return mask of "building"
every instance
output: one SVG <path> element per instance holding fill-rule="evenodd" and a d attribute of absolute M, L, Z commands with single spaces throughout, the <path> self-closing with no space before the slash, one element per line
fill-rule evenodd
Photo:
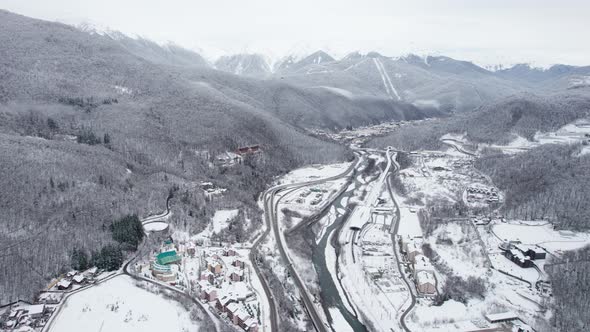
<path fill-rule="evenodd" d="M 236 267 L 243 269 L 245 266 L 245 262 L 241 259 L 235 259 L 232 263 L 233 266 Z"/>
<path fill-rule="evenodd" d="M 91 268 L 90 268 L 85 271 L 84 270 L 84 275 L 88 278 L 92 278 L 96 277 L 98 270 L 98 268 L 97 267 L 93 267 Z"/>
<path fill-rule="evenodd" d="M 80 273 L 72 278 L 73 282 L 75 282 L 77 284 L 81 284 L 85 282 L 86 281 L 86 277 Z"/>
<path fill-rule="evenodd" d="M 152 262 L 150 268 L 151 266 L 152 275 L 158 279 L 158 280 L 166 282 L 175 281 L 176 279 L 176 273 L 172 271 L 171 266 L 167 265 L 160 264 L 157 260 Z"/>
<path fill-rule="evenodd" d="M 533 264 L 529 257 L 524 255 L 520 250 L 515 249 L 512 249 L 505 251 L 504 255 L 513 262 L 523 268 L 528 268 L 533 266 Z"/>
<path fill-rule="evenodd" d="M 516 244 L 516 248 L 524 254 L 522 255 L 528 256 L 531 260 L 544 259 L 546 258 L 546 252 L 541 248 L 537 246 L 528 246 L 520 244 Z"/>
<path fill-rule="evenodd" d="M 212 273 L 216 274 L 216 275 L 221 273 L 222 269 L 222 267 L 221 263 L 216 260 L 212 259 L 207 259 L 207 269 Z"/>
<path fill-rule="evenodd" d="M 418 292 L 423 294 L 432 295 L 436 293 L 436 282 L 435 277 L 431 272 L 421 271 L 416 274 L 416 283 Z"/>
<path fill-rule="evenodd" d="M 242 270 L 233 270 L 230 275 L 230 280 L 234 282 L 241 281 L 245 280 L 244 279 L 244 271 Z"/>
<path fill-rule="evenodd" d="M 156 258 L 157 263 L 163 265 L 178 263 L 183 259 L 179 256 L 178 256 L 176 251 L 175 250 L 172 250 L 164 252 L 158 254 Z"/>
<path fill-rule="evenodd" d="M 256 154 L 261 152 L 260 146 L 258 145 L 251 145 L 253 146 L 249 146 L 239 147 L 236 151 L 238 155 L 242 156 L 252 154 Z"/>
<path fill-rule="evenodd" d="M 187 248 L 187 254 L 188 254 L 192 257 L 194 257 L 196 253 L 196 247 L 191 243 Z"/>
<path fill-rule="evenodd" d="M 237 302 L 233 302 L 228 304 L 225 311 L 229 319 L 235 324 L 234 317 L 235 319 L 235 314 L 240 310 L 240 306 Z"/>
<path fill-rule="evenodd" d="M 65 290 L 69 289 L 72 283 L 68 280 L 62 279 L 57 284 L 58 291 L 59 290 Z"/>
<path fill-rule="evenodd" d="M 258 325 L 257 321 L 253 318 L 247 319 L 246 322 L 243 324 L 247 327 L 243 328 L 248 332 L 258 332 Z"/>
<path fill-rule="evenodd" d="M 243 159 L 242 160 L 242 155 L 231 152 L 225 152 L 216 156 L 214 163 L 220 166 L 232 166 L 237 164 L 241 164 Z"/>
<path fill-rule="evenodd" d="M 202 291 L 203 297 L 201 297 L 209 302 L 211 302 L 217 300 L 217 293 L 216 289 L 212 287 L 208 287 Z"/>
<path fill-rule="evenodd" d="M 217 298 L 216 307 L 222 313 L 227 311 L 227 307 L 230 303 L 237 302 L 235 298 L 231 296 L 226 295 L 220 298 Z"/>
<path fill-rule="evenodd" d="M 28 314 L 32 319 L 36 319 L 40 318 L 44 315 L 45 311 L 46 308 L 44 304 L 37 304 L 35 305 L 31 305 L 27 307 Z"/>
<path fill-rule="evenodd" d="M 236 256 L 238 255 L 235 249 L 233 248 L 227 248 L 227 247 L 223 249 L 223 256 Z"/>
<path fill-rule="evenodd" d="M 413 263 L 415 263 L 415 259 L 417 255 L 423 255 L 421 246 L 418 242 L 414 241 L 413 241 L 407 244 L 407 246 L 406 253 L 407 251 L 408 260 Z"/>
<path fill-rule="evenodd" d="M 60 303 L 62 299 L 64 294 L 60 292 L 44 292 L 46 293 L 41 293 L 38 298 L 38 303 L 49 304 L 56 304 Z"/>
<path fill-rule="evenodd" d="M 243 306 L 241 306 L 239 310 L 235 312 L 232 320 L 234 324 L 239 326 L 243 329 L 247 328 L 246 324 L 245 324 L 248 319 L 251 318 L 250 316 Z"/>
<path fill-rule="evenodd" d="M 414 278 L 416 278 L 418 273 L 422 271 L 428 272 L 432 274 L 434 274 L 434 269 L 430 262 L 428 258 L 423 255 L 420 254 L 415 256 L 415 261 L 413 265 L 414 274 Z"/>
<path fill-rule="evenodd" d="M 489 322 L 493 323 L 497 323 L 508 322 L 519 319 L 518 315 L 512 312 L 500 312 L 502 313 L 490 314 L 486 314 L 485 317 Z"/>

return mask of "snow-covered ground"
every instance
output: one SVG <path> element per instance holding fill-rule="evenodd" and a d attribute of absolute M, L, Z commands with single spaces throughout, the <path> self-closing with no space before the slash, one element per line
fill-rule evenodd
<path fill-rule="evenodd" d="M 503 240 L 512 241 L 520 241 L 525 244 L 535 244 L 553 253 L 558 253 L 559 251 L 572 250 L 584 247 L 590 244 L 590 233 L 586 233 L 569 231 L 562 231 L 554 230 L 551 224 L 547 223 L 532 225 L 525 223 L 514 221 L 509 223 L 501 223 L 493 226 L 493 231 L 496 236 Z"/>
<path fill-rule="evenodd" d="M 228 227 L 230 221 L 238 215 L 239 211 L 238 209 L 226 209 L 222 210 L 217 210 L 214 215 L 211 219 L 211 223 L 209 224 L 207 228 L 197 235 L 196 238 L 208 238 L 212 235 L 220 232 L 224 229 Z"/>
<path fill-rule="evenodd" d="M 532 142 L 518 135 L 514 135 L 515 137 L 512 141 L 505 145 L 499 145 L 479 144 L 478 149 L 486 148 L 486 147 L 498 149 L 507 154 L 512 154 L 526 151 L 544 144 L 576 144 L 589 139 L 585 135 L 590 133 L 590 126 L 587 119 L 581 119 L 566 125 L 553 132 L 537 132 L 534 136 Z"/>
<path fill-rule="evenodd" d="M 513 276 L 526 280 L 534 285 L 536 281 L 540 279 L 541 276 L 537 270 L 533 268 L 522 268 L 507 258 L 502 254 L 497 253 L 495 254 L 490 254 L 489 256 L 492 263 L 495 269 L 508 273 Z"/>
<path fill-rule="evenodd" d="M 282 177 L 281 176 L 280 183 L 283 184 L 289 184 L 294 183 L 312 181 L 332 177 L 338 175 L 342 173 L 349 167 L 351 163 L 339 163 L 341 164 L 319 165 L 315 165 L 294 170 Z"/>
<path fill-rule="evenodd" d="M 165 230 L 168 226 L 168 224 L 164 222 L 152 222 L 144 225 L 144 230 L 147 232 L 157 231 L 161 231 Z"/>
<path fill-rule="evenodd" d="M 56 318 L 52 331 L 61 332 L 100 331 L 129 331 L 146 332 L 177 331 L 181 332 L 198 329 L 198 324 L 190 319 L 190 313 L 178 303 L 174 301 L 140 288 L 136 286 L 134 280 L 127 276 L 118 276 L 94 287 L 71 296 L 64 305 L 62 310 Z"/>

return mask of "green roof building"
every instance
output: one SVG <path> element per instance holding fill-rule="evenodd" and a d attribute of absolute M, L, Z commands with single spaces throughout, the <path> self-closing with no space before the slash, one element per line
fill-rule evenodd
<path fill-rule="evenodd" d="M 181 257 L 176 254 L 178 253 L 174 250 L 170 250 L 172 251 L 163 252 L 157 255 L 157 259 L 156 259 L 158 264 L 165 265 L 179 262 L 181 261 Z"/>

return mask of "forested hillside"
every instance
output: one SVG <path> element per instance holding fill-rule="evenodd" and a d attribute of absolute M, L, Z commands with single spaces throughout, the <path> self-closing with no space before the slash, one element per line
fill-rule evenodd
<path fill-rule="evenodd" d="M 590 294 L 590 248 L 585 248 L 575 251 L 566 252 L 562 258 L 561 262 L 552 262 L 561 264 L 547 266 L 545 270 L 549 275 L 552 283 L 553 295 L 553 303 L 554 313 L 551 320 L 551 325 L 558 331 L 587 331 L 590 327 L 590 317 L 587 312 L 590 312 L 590 299 L 587 294 Z"/>
<path fill-rule="evenodd" d="M 231 76 L 200 67 L 184 66 L 178 57 L 163 62 L 161 55 L 138 56 L 139 46 L 132 52 L 110 37 L 86 33 L 65 25 L 40 21 L 0 11 L 0 102 L 0 209 L 2 216 L 0 227 L 0 263 L 3 267 L 0 278 L 0 302 L 30 297 L 56 275 L 70 268 L 70 259 L 75 249 L 89 254 L 116 243 L 111 233 L 111 223 L 127 215 L 144 216 L 164 210 L 167 197 L 173 192 L 172 204 L 180 223 L 189 228 L 207 223 L 215 206 L 231 206 L 253 211 L 256 196 L 274 176 L 303 164 L 339 161 L 350 158 L 345 148 L 307 136 L 297 123 L 281 117 L 284 104 L 279 99 L 271 109 L 258 99 L 221 84 Z M 211 167 L 209 162 L 220 152 L 229 151 L 246 144 L 260 144 L 263 151 L 262 155 L 230 169 Z M 197 183 L 204 180 L 213 180 L 228 192 L 213 205 L 208 205 Z M 252 213 L 253 226 L 259 225 L 257 214 Z"/>
<path fill-rule="evenodd" d="M 440 139 L 443 135 L 450 133 L 464 136 L 472 143 L 482 143 L 507 144 L 518 135 L 532 140 L 536 132 L 551 132 L 577 119 L 590 116 L 590 91 L 583 90 L 576 93 L 562 93 L 545 97 L 532 94 L 517 95 L 489 105 L 467 112 L 440 119 L 404 126 L 389 135 L 372 140 L 369 144 L 375 147 L 392 145 L 401 149 L 412 150 L 423 148 L 436 149 L 442 146 Z"/>
<path fill-rule="evenodd" d="M 549 220 L 561 228 L 580 230 L 590 230 L 590 172 L 590 154 L 580 155 L 580 146 L 547 145 L 513 156 L 502 154 L 488 155 L 478 159 L 475 166 L 485 173 L 490 175 L 495 184 L 506 194 L 506 202 L 503 208 L 509 218 L 528 220 Z"/>

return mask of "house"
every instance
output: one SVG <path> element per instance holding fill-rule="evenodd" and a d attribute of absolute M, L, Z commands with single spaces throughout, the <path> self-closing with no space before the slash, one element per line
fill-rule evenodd
<path fill-rule="evenodd" d="M 38 298 L 38 303 L 49 304 L 56 304 L 60 303 L 63 297 L 63 293 L 53 292 L 44 292 L 46 293 L 41 293 Z"/>
<path fill-rule="evenodd" d="M 504 312 L 493 314 L 486 314 L 485 317 L 489 322 L 494 323 L 498 323 L 507 322 L 519 319 L 518 315 L 514 313 L 509 311 L 510 312 Z"/>
<path fill-rule="evenodd" d="M 428 272 L 432 274 L 434 273 L 434 269 L 430 262 L 428 258 L 423 255 L 420 254 L 415 256 L 415 261 L 413 265 L 414 275 L 415 279 L 416 278 L 418 273 L 422 271 L 424 271 Z"/>
<path fill-rule="evenodd" d="M 58 290 L 64 290 L 69 289 L 71 285 L 71 281 L 70 281 L 63 279 L 57 283 L 57 286 Z"/>
<path fill-rule="evenodd" d="M 231 272 L 230 276 L 230 280 L 234 282 L 241 281 L 245 280 L 244 279 L 244 271 L 242 270 L 235 270 L 235 269 Z"/>
<path fill-rule="evenodd" d="M 241 259 L 235 259 L 232 263 L 233 266 L 236 267 L 243 269 L 245 266 L 245 262 Z"/>
<path fill-rule="evenodd" d="M 200 280 L 204 280 L 210 282 L 208 283 L 213 284 L 215 277 L 215 276 L 211 271 L 207 270 L 206 270 L 201 273 Z"/>
<path fill-rule="evenodd" d="M 84 275 L 88 278 L 93 278 L 97 275 L 98 269 L 97 267 L 94 267 L 90 268 L 85 271 L 84 270 Z"/>
<path fill-rule="evenodd" d="M 231 166 L 242 163 L 242 156 L 238 154 L 231 152 L 225 152 L 216 156 L 214 163 L 218 165 L 221 166 Z"/>
<path fill-rule="evenodd" d="M 422 254 L 422 250 L 421 246 L 417 241 L 413 241 L 407 244 L 407 255 L 410 262 L 415 263 L 415 257 Z"/>
<path fill-rule="evenodd" d="M 436 282 L 435 277 L 432 273 L 424 271 L 417 272 L 416 279 L 417 289 L 419 293 L 431 295 L 436 293 Z"/>
<path fill-rule="evenodd" d="M 194 257 L 196 253 L 196 247 L 191 243 L 187 248 L 187 254 L 188 254 L 192 257 Z"/>
<path fill-rule="evenodd" d="M 237 254 L 236 250 L 233 248 L 229 248 L 225 247 L 223 250 L 223 256 L 236 256 Z"/>
<path fill-rule="evenodd" d="M 67 273 L 67 277 L 70 278 L 75 277 L 73 276 L 77 275 L 78 272 L 76 270 L 72 270 Z"/>
<path fill-rule="evenodd" d="M 205 288 L 202 292 L 202 298 L 210 302 L 217 300 L 217 293 L 216 289 L 212 287 L 207 287 L 209 288 Z"/>
<path fill-rule="evenodd" d="M 207 269 L 212 273 L 216 274 L 220 274 L 222 270 L 222 265 L 217 261 L 212 259 L 208 259 L 207 262 Z"/>
<path fill-rule="evenodd" d="M 27 307 L 28 314 L 32 319 L 36 319 L 40 318 L 44 315 L 45 311 L 46 308 L 44 304 L 37 304 L 35 305 L 31 305 Z"/>
<path fill-rule="evenodd" d="M 75 276 L 74 276 L 72 280 L 74 280 L 72 281 L 78 284 L 81 284 L 85 282 L 86 278 L 84 275 L 80 274 Z"/>

